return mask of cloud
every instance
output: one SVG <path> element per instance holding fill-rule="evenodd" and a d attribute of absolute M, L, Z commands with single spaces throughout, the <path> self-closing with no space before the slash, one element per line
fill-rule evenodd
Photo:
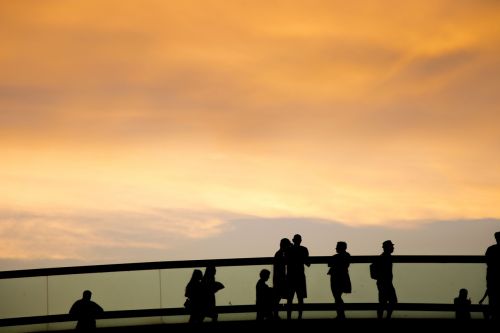
<path fill-rule="evenodd" d="M 3 231 L 19 240 L 5 245 L 5 250 L 27 257 L 31 236 L 45 257 L 59 257 L 58 252 L 42 240 L 52 237 L 40 226 L 45 223 L 68 240 L 60 239 L 69 257 L 80 258 L 71 248 L 71 240 L 78 241 L 77 231 L 102 244 L 100 250 L 111 258 L 119 253 L 116 241 L 148 254 L 167 248 L 158 238 L 151 242 L 140 241 L 148 234 L 175 235 L 180 239 L 198 240 L 231 227 L 227 217 L 219 212 L 270 219 L 282 216 L 336 220 L 354 226 L 395 224 L 399 227 L 430 220 L 478 219 L 499 217 L 499 95 L 498 5 L 492 1 L 462 2 L 451 1 L 407 2 L 305 2 L 299 1 L 242 3 L 222 1 L 147 2 L 139 6 L 133 1 L 74 1 L 71 5 L 58 1 L 1 3 L 0 36 L 3 48 L 0 54 L 0 146 L 2 151 L 0 205 L 18 212 L 42 212 L 37 216 L 19 217 L 19 229 L 37 231 L 21 237 L 10 216 Z M 130 229 L 117 230 L 116 217 L 124 220 Z M 165 206 L 173 212 L 148 209 Z M 120 211 L 133 211 L 121 217 Z"/>
<path fill-rule="evenodd" d="M 146 253 L 167 253 L 177 244 L 193 239 L 212 237 L 227 228 L 223 213 L 209 212 L 160 210 L 154 210 L 139 212 L 128 211 L 72 212 L 38 212 L 3 210 L 0 215 L 0 237 L 2 241 L 1 250 L 3 259 L 18 260 L 28 260 L 35 259 L 90 262 L 117 260 L 123 254 L 130 258 Z"/>
<path fill-rule="evenodd" d="M 18 220 L 19 232 L 14 232 L 5 224 L 6 218 L 1 221 L 2 251 L 0 265 L 4 270 L 11 269 L 134 262 L 251 257 L 271 257 L 278 248 L 280 239 L 284 237 L 292 238 L 297 232 L 303 236 L 303 243 L 314 257 L 332 255 L 337 241 L 346 241 L 351 255 L 375 255 L 380 253 L 382 241 L 390 238 L 396 245 L 396 255 L 416 254 L 423 255 L 482 255 L 487 247 L 494 242 L 493 234 L 500 229 L 500 219 L 424 221 L 411 221 L 412 227 L 403 228 L 397 223 L 391 226 L 367 226 L 355 227 L 333 220 L 285 217 L 277 218 L 267 218 L 256 216 L 240 216 L 223 212 L 219 215 L 224 222 L 203 237 L 190 238 L 186 234 L 173 232 L 165 221 L 153 222 L 149 214 L 130 214 L 126 212 L 109 212 L 105 215 L 70 219 L 66 217 L 63 222 L 48 216 L 38 220 L 36 225 L 30 223 L 26 213 L 15 213 L 10 215 L 23 215 Z M 178 212 L 183 217 L 191 212 Z M 169 211 L 170 216 L 175 216 L 175 212 Z M 15 249 L 19 255 L 12 255 Z M 201 212 L 191 213 L 197 215 Z"/>

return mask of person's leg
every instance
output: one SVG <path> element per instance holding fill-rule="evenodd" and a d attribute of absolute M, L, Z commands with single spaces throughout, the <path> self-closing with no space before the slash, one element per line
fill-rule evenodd
<path fill-rule="evenodd" d="M 278 292 L 275 291 L 274 296 L 273 313 L 273 317 L 277 319 L 278 317 L 279 319 L 279 306 L 281 298 L 281 297 Z"/>
<path fill-rule="evenodd" d="M 292 290 L 289 295 L 287 301 L 287 320 L 291 320 L 292 309 L 292 305 L 294 296 L 294 291 Z"/>
<path fill-rule="evenodd" d="M 298 319 L 302 319 L 302 314 L 304 301 L 302 296 L 298 296 L 297 299 L 298 297 Z"/>
<path fill-rule="evenodd" d="M 335 304 L 337 305 L 337 318 L 340 319 L 345 319 L 344 304 L 342 297 L 342 292 L 337 290 L 335 290 L 333 295 L 335 300 Z"/>
<path fill-rule="evenodd" d="M 378 294 L 378 299 L 379 303 L 377 311 L 377 318 L 379 319 L 383 319 L 383 314 L 386 301 L 385 292 L 383 287 L 381 283 L 377 282 Z"/>
<path fill-rule="evenodd" d="M 392 282 L 387 288 L 386 293 L 387 291 L 387 304 L 388 302 L 387 309 L 387 319 L 391 319 L 395 304 L 397 303 L 397 298 L 394 286 L 393 287 Z"/>

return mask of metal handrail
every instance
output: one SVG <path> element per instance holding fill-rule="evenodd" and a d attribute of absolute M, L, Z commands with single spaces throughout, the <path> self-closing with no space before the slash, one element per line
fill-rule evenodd
<path fill-rule="evenodd" d="M 272 265 L 273 257 L 256 257 L 254 258 L 241 258 L 219 259 L 171 261 L 113 264 L 33 269 L 4 271 L 0 272 L 0 279 L 8 279 L 32 277 L 111 272 L 185 268 L 205 267 L 212 264 L 217 267 L 230 266 Z M 473 255 L 393 255 L 393 263 L 462 263 L 485 264 L 485 256 Z M 186 308 L 159 308 L 151 309 L 106 311 L 99 318 L 105 319 L 118 318 L 130 318 L 187 315 Z M 0 319 L 0 326 L 11 326 L 59 322 L 74 321 L 73 317 L 68 314 L 8 318 Z M 457 308 L 452 304 L 420 303 L 397 303 L 393 310 L 414 311 L 454 312 Z M 217 307 L 219 313 L 249 313 L 257 311 L 255 305 L 230 305 Z M 332 303 L 306 303 L 303 307 L 303 311 L 336 311 L 336 305 Z M 366 311 L 377 310 L 379 303 L 346 303 L 344 309 L 354 311 Z M 379 256 L 351 256 L 351 263 L 358 263 L 365 264 L 373 262 Z M 327 264 L 332 256 L 315 256 L 310 258 L 311 264 Z M 483 312 L 486 306 L 470 305 L 470 312 Z M 296 303 L 291 307 L 296 310 Z"/>
<path fill-rule="evenodd" d="M 204 267 L 211 265 L 218 267 L 227 266 L 271 265 L 273 262 L 273 257 L 254 257 L 252 258 L 209 259 L 200 260 L 166 261 L 134 263 L 111 264 L 65 267 L 17 270 L 5 271 L 0 271 L 0 279 L 63 275 L 94 273 L 147 270 Z M 485 256 L 475 255 L 393 255 L 393 263 L 485 263 Z M 350 256 L 351 263 L 371 263 L 379 256 L 368 255 Z M 332 256 L 314 256 L 309 258 L 312 264 L 327 264 Z"/>

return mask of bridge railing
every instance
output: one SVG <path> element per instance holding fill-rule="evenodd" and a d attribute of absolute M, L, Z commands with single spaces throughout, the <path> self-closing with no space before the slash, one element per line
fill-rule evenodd
<path fill-rule="evenodd" d="M 106 312 L 98 322 L 98 326 L 113 326 L 187 322 L 187 315 L 183 307 L 185 287 L 194 268 L 204 269 L 209 264 L 217 267 L 216 279 L 224 284 L 225 288 L 217 293 L 216 297 L 220 315 L 219 320 L 255 319 L 255 286 L 262 268 L 272 269 L 272 258 L 261 258 L 244 258 L 137 263 L 22 270 L 0 272 L 0 331 L 34 331 L 73 328 L 75 324 L 67 314 L 74 301 L 80 298 L 83 291 L 87 289 L 93 292 L 92 299 L 103 307 Z M 394 256 L 394 282 L 400 302 L 393 317 L 453 318 L 454 314 L 453 300 L 457 295 L 460 288 L 467 288 L 473 303 L 477 302 L 485 292 L 485 265 L 483 256 Z M 344 296 L 348 317 L 375 318 L 377 295 L 376 282 L 369 277 L 368 265 L 377 256 L 353 256 L 350 270 L 353 292 Z M 327 264 L 330 256 L 311 257 L 312 266 L 306 269 L 308 296 L 306 300 L 304 318 L 333 318 L 335 308 L 330 290 Z M 483 307 L 475 304 L 471 309 L 475 318 L 482 318 Z"/>

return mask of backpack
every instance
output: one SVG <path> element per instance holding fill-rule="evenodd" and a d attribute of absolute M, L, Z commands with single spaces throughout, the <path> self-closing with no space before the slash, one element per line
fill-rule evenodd
<path fill-rule="evenodd" d="M 378 280 L 379 273 L 378 270 L 378 266 L 377 262 L 374 262 L 369 265 L 370 275 L 370 277 L 375 280 Z"/>

